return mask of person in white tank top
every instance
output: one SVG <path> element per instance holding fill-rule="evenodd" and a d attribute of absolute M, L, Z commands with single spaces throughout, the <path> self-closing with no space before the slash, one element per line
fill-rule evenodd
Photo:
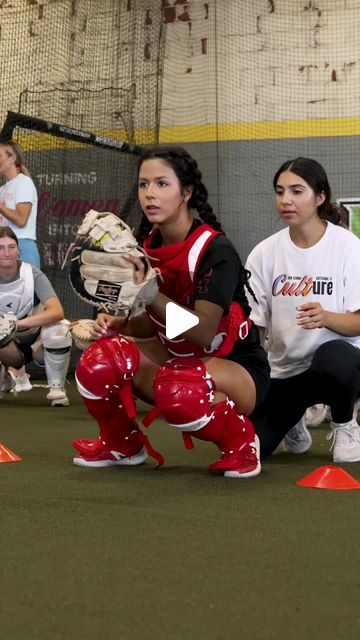
<path fill-rule="evenodd" d="M 18 379 L 13 372 L 13 368 L 18 369 L 28 362 L 34 361 L 45 366 L 49 389 L 47 398 L 52 406 L 68 406 L 69 402 L 64 386 L 69 364 L 72 339 L 69 330 L 69 322 L 65 320 L 63 308 L 48 278 L 38 269 L 28 263 L 18 260 L 19 250 L 17 237 L 9 226 L 0 226 L 0 316 L 8 316 L 16 321 L 16 332 L 13 338 L 0 346 L 0 400 L 3 394 L 12 390 L 17 391 Z"/>

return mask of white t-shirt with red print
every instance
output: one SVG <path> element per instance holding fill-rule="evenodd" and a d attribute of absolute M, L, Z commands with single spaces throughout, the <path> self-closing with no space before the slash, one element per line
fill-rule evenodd
<path fill-rule="evenodd" d="M 324 328 L 320 329 L 306 330 L 297 324 L 298 306 L 310 301 L 318 301 L 325 310 L 338 313 L 360 311 L 360 240 L 352 232 L 328 222 L 325 233 L 317 244 L 309 248 L 299 248 L 291 240 L 288 227 L 260 242 L 249 255 L 246 266 L 251 273 L 250 284 L 256 295 L 258 302 L 251 301 L 252 312 L 251 317 L 258 326 L 266 328 L 269 341 L 269 358 L 272 378 L 287 378 L 298 374 L 309 368 L 314 354 L 318 347 L 325 342 L 339 338 L 360 348 L 360 336 L 352 337 L 340 335 Z"/>
<path fill-rule="evenodd" d="M 34 184 L 31 178 L 24 174 L 20 173 L 14 178 L 10 180 L 0 187 L 0 203 L 4 204 L 7 208 L 15 210 L 17 204 L 22 203 L 31 203 L 32 207 L 27 223 L 24 227 L 20 227 L 9 221 L 4 216 L 0 214 L 0 225 L 9 226 L 14 232 L 18 239 L 31 239 L 36 240 L 37 197 L 37 192 Z"/>

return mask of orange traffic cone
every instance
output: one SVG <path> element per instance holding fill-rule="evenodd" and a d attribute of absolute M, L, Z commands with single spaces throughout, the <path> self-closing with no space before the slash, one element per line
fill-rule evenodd
<path fill-rule="evenodd" d="M 340 467 L 329 465 L 325 465 L 319 467 L 296 482 L 297 485 L 305 487 L 335 490 L 345 490 L 360 489 L 360 483 L 348 473 Z"/>
<path fill-rule="evenodd" d="M 0 463 L 21 461 L 21 458 L 19 456 L 9 449 L 4 445 L 0 443 Z"/>

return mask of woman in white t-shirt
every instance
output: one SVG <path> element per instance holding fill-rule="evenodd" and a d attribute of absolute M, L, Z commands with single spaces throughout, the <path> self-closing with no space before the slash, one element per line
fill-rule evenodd
<path fill-rule="evenodd" d="M 40 257 L 36 241 L 37 195 L 36 188 L 25 165 L 20 148 L 16 143 L 10 141 L 0 143 L 0 175 L 5 179 L 5 183 L 0 188 L 0 226 L 8 226 L 17 236 L 20 253 L 20 259 L 40 269 Z M 17 380 L 16 389 L 17 392 L 32 390 L 32 386 L 24 367 L 19 370 L 12 369 Z"/>
<path fill-rule="evenodd" d="M 6 181 L 4 185 L 0 187 L 0 225 L 8 225 L 14 232 L 18 238 L 20 250 L 20 258 L 40 269 L 40 257 L 36 242 L 37 195 L 36 188 L 24 163 L 21 151 L 17 144 L 11 141 L 6 143 L 0 143 L 0 174 Z"/>
<path fill-rule="evenodd" d="M 353 416 L 353 407 L 360 393 L 360 241 L 353 233 L 339 226 L 340 216 L 336 206 L 331 204 L 331 191 L 325 171 L 317 161 L 307 158 L 298 158 L 284 163 L 276 173 L 273 183 L 276 194 L 276 208 L 286 227 L 258 244 L 250 254 L 246 266 L 251 272 L 250 284 L 257 298 L 257 304 L 252 303 L 252 319 L 268 337 L 268 352 L 271 369 L 271 385 L 267 399 L 253 419 L 260 440 L 262 455 L 270 455 L 285 436 L 286 449 L 300 454 L 311 446 L 311 438 L 302 418 L 307 407 L 319 403 L 330 405 L 332 417 L 330 436 L 333 440 L 333 457 L 335 462 L 360 462 L 360 428 Z"/>

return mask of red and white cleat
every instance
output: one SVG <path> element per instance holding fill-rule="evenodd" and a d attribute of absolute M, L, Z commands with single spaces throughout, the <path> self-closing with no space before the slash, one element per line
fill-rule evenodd
<path fill-rule="evenodd" d="M 140 465 L 146 461 L 147 456 L 146 451 L 142 443 L 135 444 L 134 437 L 139 435 L 134 433 L 125 438 L 126 441 L 122 447 L 122 451 L 116 450 L 100 440 L 80 439 L 74 441 L 73 445 L 80 453 L 73 458 L 74 465 L 85 467 L 133 466 Z"/>
<path fill-rule="evenodd" d="M 240 450 L 225 452 L 220 459 L 209 466 L 209 470 L 220 470 L 224 471 L 224 477 L 239 478 L 246 478 L 255 477 L 259 475 L 261 471 L 260 452 L 260 443 L 257 435 L 255 435 L 255 440 L 251 443 L 246 443 Z"/>

